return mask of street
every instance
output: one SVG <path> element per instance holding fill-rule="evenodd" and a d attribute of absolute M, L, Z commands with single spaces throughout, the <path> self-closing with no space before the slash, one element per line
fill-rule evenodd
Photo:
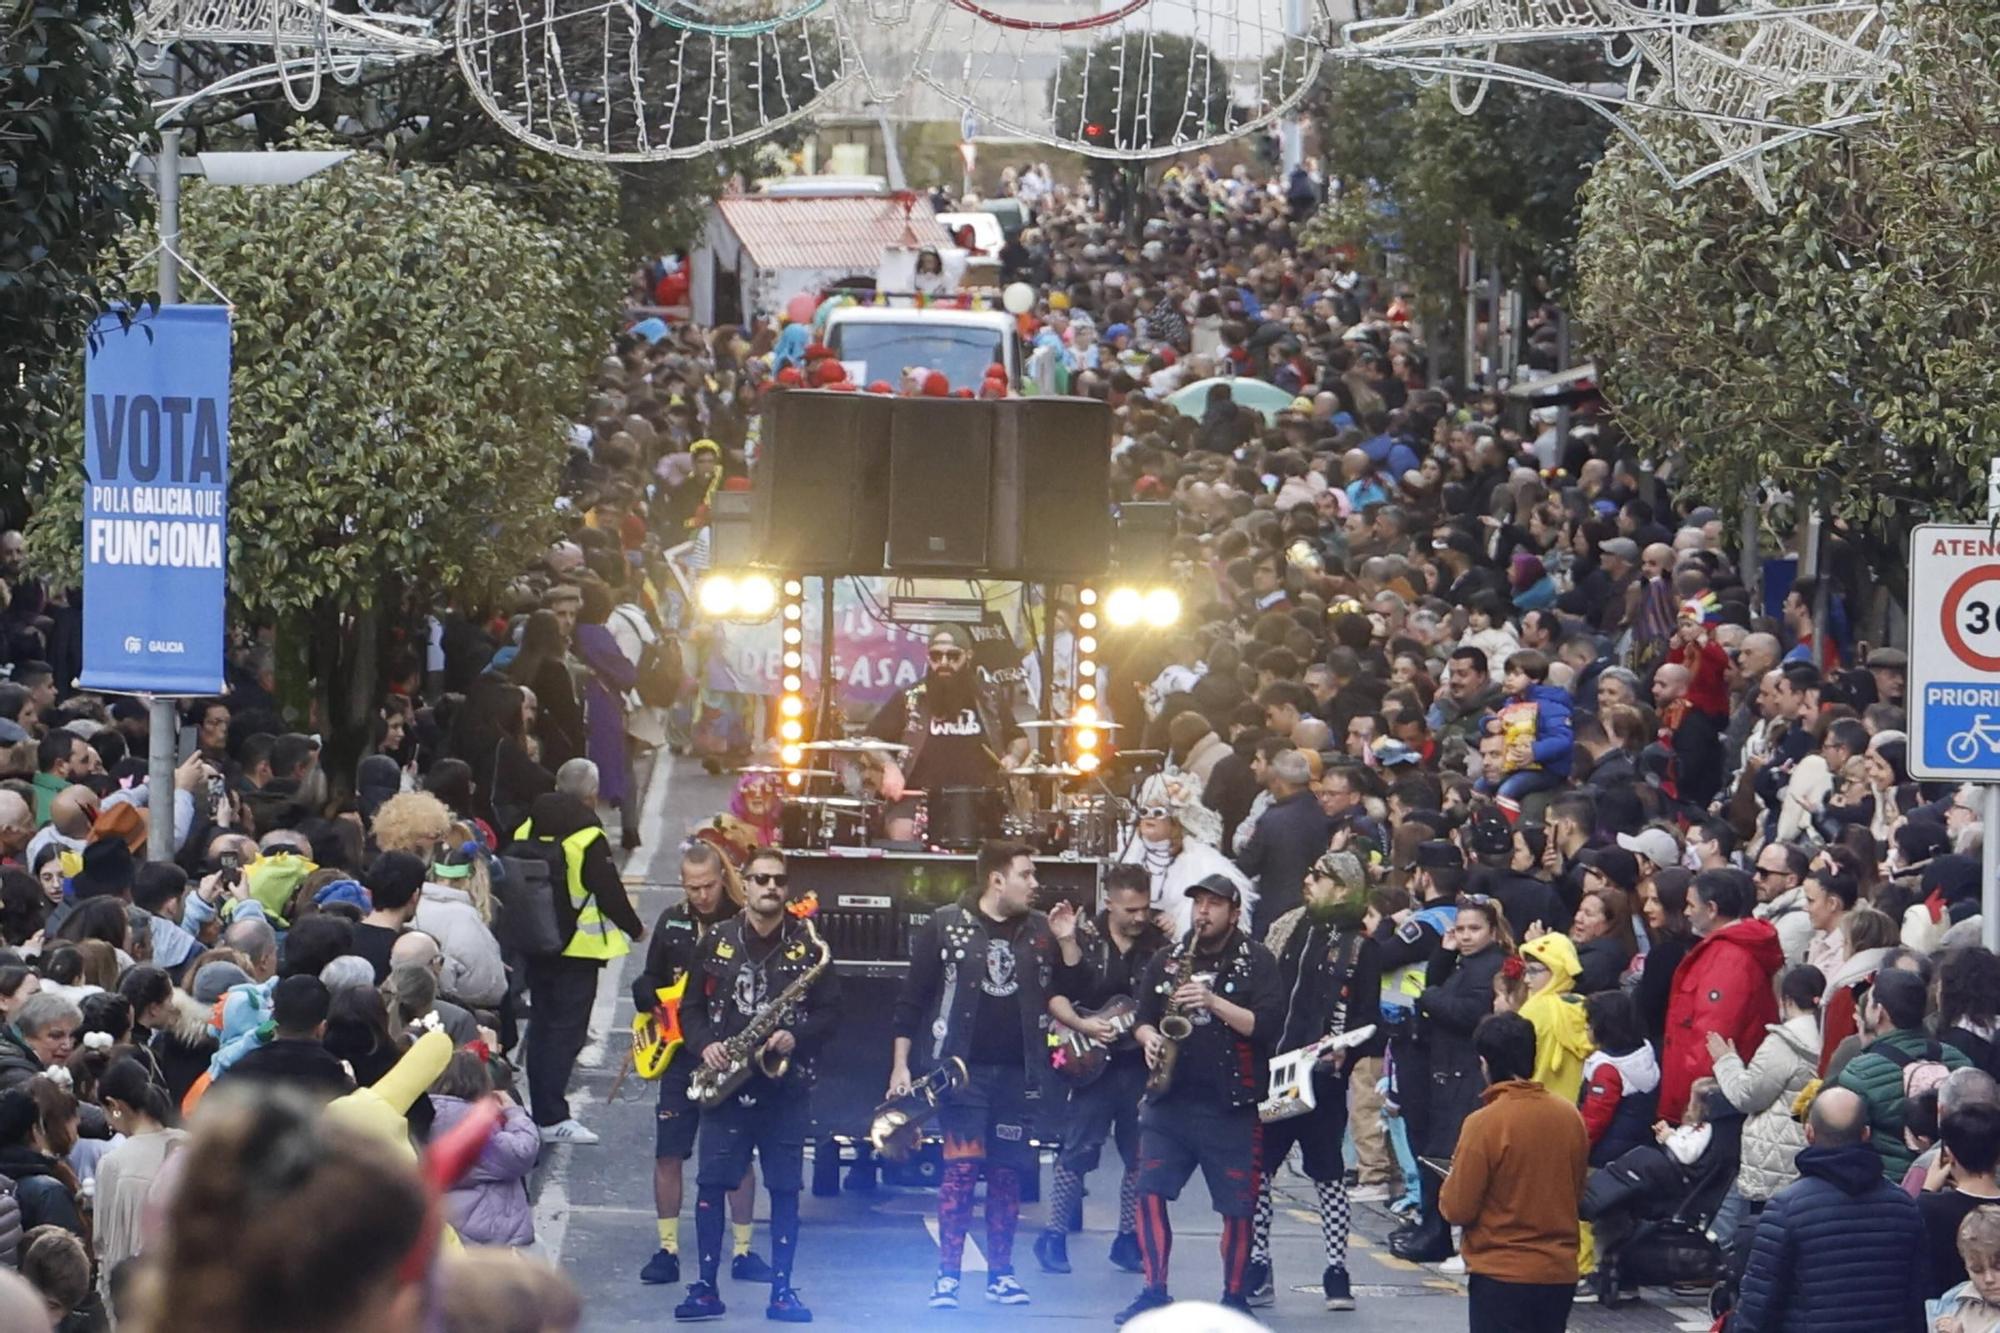
<path fill-rule="evenodd" d="M 1110 1325 L 1111 1316 L 1139 1290 L 1140 1280 L 1103 1262 L 1115 1227 L 1116 1180 L 1108 1164 L 1090 1178 L 1083 1233 L 1070 1237 L 1071 1275 L 1039 1273 L 1029 1250 L 1044 1205 L 1025 1205 L 1015 1268 L 1035 1299 L 1028 1308 L 990 1308 L 973 1293 L 985 1265 L 982 1217 L 976 1215 L 965 1261 L 969 1299 L 956 1315 L 931 1312 L 923 1303 L 936 1262 L 934 1194 L 888 1187 L 827 1200 L 804 1195 L 797 1284 L 819 1327 L 850 1330 L 872 1329 L 880 1318 L 975 1321 L 994 1326 L 1053 1320 Z M 588 1333 L 660 1328 L 685 1288 L 641 1285 L 636 1274 L 654 1248 L 651 1164 L 654 1086 L 627 1076 L 616 1103 L 605 1102 L 629 1045 L 629 977 L 644 959 L 641 946 L 605 975 L 572 1101 L 579 1117 L 604 1138 L 596 1147 L 546 1149 L 536 1180 L 537 1237 L 584 1292 Z M 1310 1183 L 1290 1174 L 1281 1177 L 1273 1243 L 1278 1289 L 1276 1307 L 1257 1312 L 1265 1326 L 1281 1330 L 1321 1327 L 1328 1321 L 1370 1333 L 1463 1328 L 1463 1287 L 1449 1276 L 1393 1258 L 1383 1243 L 1394 1221 L 1379 1204 L 1356 1205 L 1349 1263 L 1359 1309 L 1350 1315 L 1322 1311 L 1318 1283 L 1323 1260 Z M 725 805 L 731 780 L 708 775 L 692 760 L 662 754 L 650 781 L 643 814 L 646 845 L 631 856 L 624 873 L 641 915 L 649 924 L 678 895 L 676 849 L 687 829 Z M 1173 1210 L 1175 1244 L 1172 1289 L 1180 1296 L 1213 1300 L 1219 1291 L 1218 1227 L 1197 1176 Z M 1646 1304 L 1607 1311 L 1578 1306 L 1570 1330 L 1701 1330 L 1710 1322 L 1697 1304 L 1649 1290 Z M 765 1288 L 733 1285 L 725 1273 L 720 1285 L 732 1319 L 761 1319 Z M 682 1221 L 684 1276 L 692 1276 L 693 1194 L 691 1165 Z M 768 1256 L 764 1198 L 760 1193 L 756 1249 Z"/>

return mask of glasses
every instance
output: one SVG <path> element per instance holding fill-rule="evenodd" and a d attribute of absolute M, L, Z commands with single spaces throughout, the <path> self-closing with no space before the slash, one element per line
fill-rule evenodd
<path fill-rule="evenodd" d="M 1766 877 L 1776 875 L 1783 875 L 1789 873 L 1785 868 L 1774 868 L 1758 867 L 1754 873 L 1759 877 Z"/>
<path fill-rule="evenodd" d="M 1478 906 L 1491 904 L 1495 901 L 1490 895 L 1475 893 L 1467 893 L 1459 895 L 1458 906 Z"/>
<path fill-rule="evenodd" d="M 1139 810 L 1138 814 L 1141 819 L 1162 819 L 1169 818 L 1172 812 L 1167 806 L 1147 806 Z"/>
<path fill-rule="evenodd" d="M 771 873 L 753 872 L 745 876 L 749 881 L 758 885 L 782 887 L 786 886 L 788 882 L 788 874 L 781 872 Z"/>
<path fill-rule="evenodd" d="M 929 659 L 934 662 L 957 662 L 963 660 L 965 655 L 963 650 L 957 649 L 934 649 L 929 652 Z"/>

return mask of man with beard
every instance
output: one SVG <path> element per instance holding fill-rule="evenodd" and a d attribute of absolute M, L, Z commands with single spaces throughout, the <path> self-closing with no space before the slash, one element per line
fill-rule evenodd
<path fill-rule="evenodd" d="M 926 679 L 888 699 L 869 726 L 873 737 L 910 747 L 902 767 L 886 773 L 882 789 L 894 801 L 905 788 L 932 793 L 951 787 L 984 787 L 996 785 L 1003 752 L 1010 762 L 1019 762 L 1027 754 L 1028 742 L 995 696 L 982 689 L 972 658 L 972 640 L 964 627 L 950 624 L 936 626 L 930 637 Z"/>

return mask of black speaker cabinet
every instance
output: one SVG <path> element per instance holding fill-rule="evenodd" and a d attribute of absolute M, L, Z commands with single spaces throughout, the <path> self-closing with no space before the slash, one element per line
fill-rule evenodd
<path fill-rule="evenodd" d="M 989 534 L 994 468 L 994 403 L 974 400 L 915 398 L 895 400 L 891 431 L 887 566 L 894 573 L 989 575 Z"/>
<path fill-rule="evenodd" d="M 769 403 L 754 487 L 755 547 L 761 562 L 790 574 L 880 574 L 888 525 L 890 436 L 893 401 L 881 396 L 816 390 L 775 391 Z"/>
<path fill-rule="evenodd" d="M 996 577 L 1040 581 L 1058 581 L 1100 576 L 1108 567 L 1113 531 L 1110 496 L 1111 415 L 1105 402 L 1082 397 L 1036 397 L 996 402 L 992 572 Z"/>

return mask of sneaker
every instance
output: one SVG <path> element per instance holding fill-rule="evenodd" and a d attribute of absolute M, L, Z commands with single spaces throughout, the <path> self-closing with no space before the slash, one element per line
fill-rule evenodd
<path fill-rule="evenodd" d="M 1583 1275 L 1577 1283 L 1573 1300 L 1575 1304 L 1599 1304 L 1600 1296 L 1598 1278 L 1596 1273 Z"/>
<path fill-rule="evenodd" d="M 1248 1265 L 1245 1278 L 1245 1298 L 1251 1307 L 1267 1307 L 1275 1304 L 1275 1292 L 1272 1268 L 1269 1261 L 1252 1260 Z"/>
<path fill-rule="evenodd" d="M 1405 1218 L 1413 1217 L 1421 1210 L 1421 1198 L 1416 1196 L 1405 1196 L 1389 1203 L 1389 1211 L 1395 1216 Z"/>
<path fill-rule="evenodd" d="M 1356 1308 L 1352 1294 L 1349 1275 L 1344 1267 L 1330 1265 L 1324 1269 L 1322 1281 L 1325 1308 L 1330 1311 L 1350 1311 Z"/>
<path fill-rule="evenodd" d="M 1164 1289 L 1157 1289 L 1149 1286 L 1141 1290 L 1137 1297 L 1114 1317 L 1114 1324 L 1121 1326 L 1136 1317 L 1149 1311 L 1171 1305 L 1173 1300 Z"/>
<path fill-rule="evenodd" d="M 1349 1189 L 1348 1195 L 1351 1202 L 1382 1202 L 1390 1199 L 1392 1191 L 1387 1184 L 1360 1184 Z"/>
<path fill-rule="evenodd" d="M 795 1290 L 788 1286 L 774 1286 L 766 1310 L 766 1320 L 791 1323 L 811 1323 L 813 1318 L 810 1309 L 803 1304 Z"/>
<path fill-rule="evenodd" d="M 959 1308 L 960 1279 L 956 1276 L 940 1274 L 936 1279 L 928 1301 L 930 1308 L 955 1310 Z"/>
<path fill-rule="evenodd" d="M 726 1312 L 726 1307 L 720 1298 L 716 1288 L 712 1284 L 697 1281 L 689 1286 L 686 1299 L 675 1307 L 674 1316 L 677 1321 L 690 1322 L 721 1318 Z"/>
<path fill-rule="evenodd" d="M 1038 1234 L 1033 1244 L 1033 1252 L 1042 1273 L 1067 1274 L 1073 1270 L 1066 1254 L 1066 1236 L 1061 1231 L 1044 1231 Z"/>
<path fill-rule="evenodd" d="M 1253 1303 L 1247 1296 L 1224 1293 L 1218 1303 L 1224 1308 L 1241 1313 L 1247 1316 L 1252 1308 Z"/>
<path fill-rule="evenodd" d="M 1463 1256 L 1457 1253 L 1453 1254 L 1439 1262 L 1438 1266 L 1440 1273 L 1449 1276 L 1464 1276 L 1467 1271 Z"/>
<path fill-rule="evenodd" d="M 572 1117 L 556 1124 L 539 1126 L 540 1141 L 545 1144 L 566 1144 L 578 1146 L 590 1146 L 600 1143 L 599 1135 L 586 1127 Z"/>
<path fill-rule="evenodd" d="M 732 1280 L 748 1283 L 769 1284 L 773 1282 L 775 1274 L 766 1261 L 753 1251 L 732 1257 L 730 1269 Z"/>
<path fill-rule="evenodd" d="M 985 1289 L 985 1296 L 989 1301 L 1004 1305 L 1025 1305 L 1030 1303 L 1030 1295 L 1011 1273 L 990 1276 Z"/>
<path fill-rule="evenodd" d="M 679 1283 L 680 1271 L 677 1254 L 662 1248 L 653 1255 L 642 1269 L 640 1279 L 644 1284 L 662 1285 Z"/>
<path fill-rule="evenodd" d="M 1139 1273 L 1143 1271 L 1143 1259 L 1135 1233 L 1121 1232 L 1114 1239 L 1109 1255 L 1109 1261 L 1113 1266 L 1129 1272 Z"/>

